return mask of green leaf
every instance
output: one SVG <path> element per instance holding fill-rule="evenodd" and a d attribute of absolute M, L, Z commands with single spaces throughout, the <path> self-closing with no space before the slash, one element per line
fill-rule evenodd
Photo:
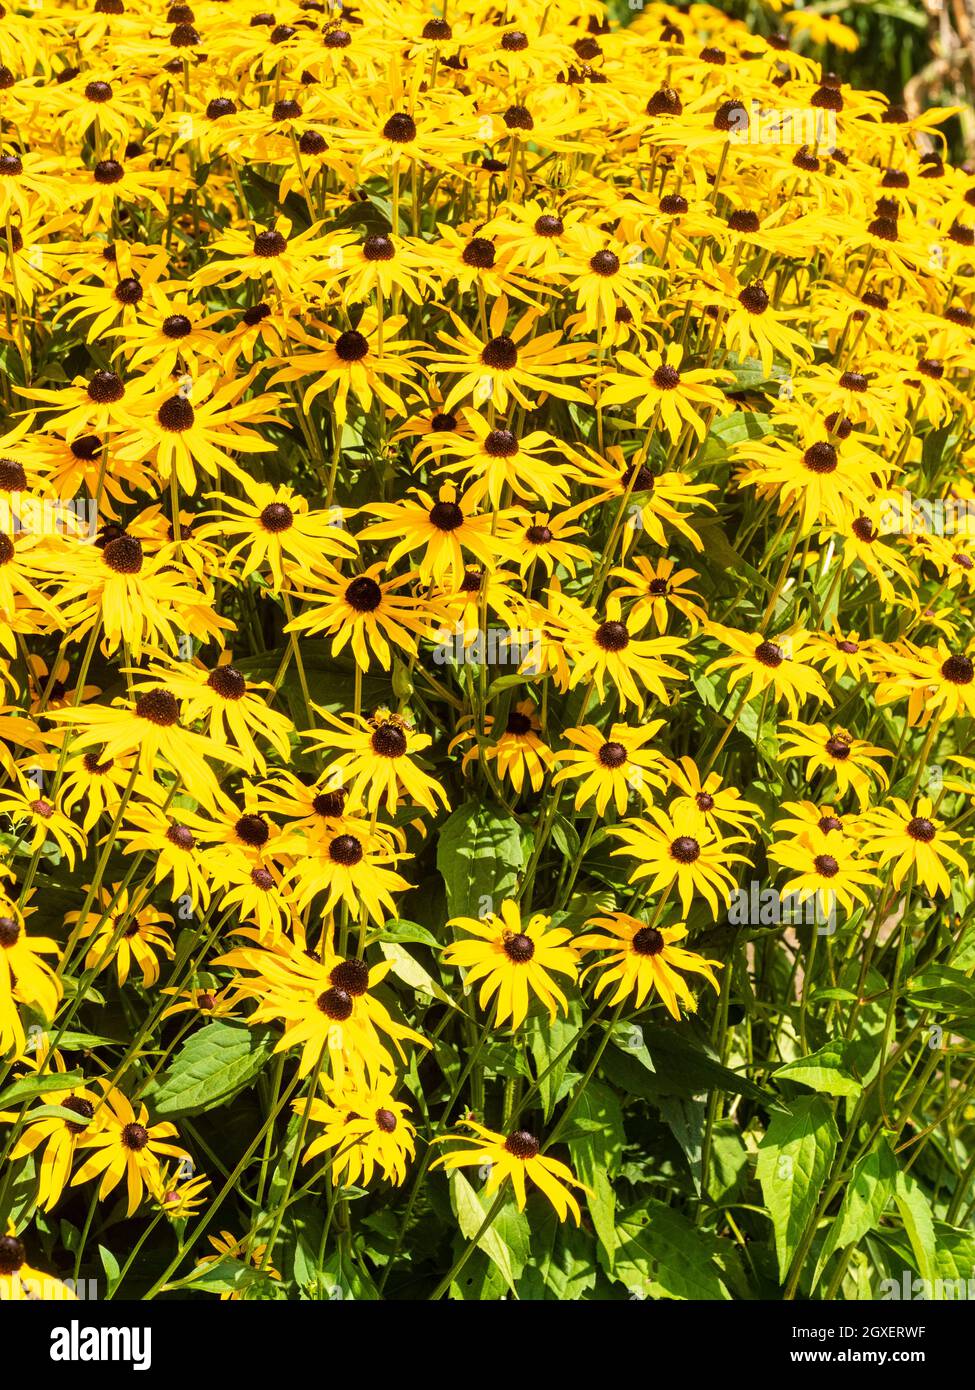
<path fill-rule="evenodd" d="M 773 1073 L 774 1079 L 784 1079 L 805 1085 L 818 1092 L 834 1096 L 845 1096 L 858 1095 L 863 1087 L 851 1073 L 849 1062 L 850 1049 L 845 1040 L 833 1040 L 814 1053 L 785 1064 Z"/>
<path fill-rule="evenodd" d="M 795 1100 L 787 1113 L 774 1114 L 759 1148 L 757 1175 L 773 1225 L 780 1280 L 784 1282 L 800 1239 L 818 1204 L 837 1145 L 838 1134 L 832 1111 L 822 1098 L 816 1096 Z"/>
<path fill-rule="evenodd" d="M 269 1029 L 253 1028 L 241 1024 L 213 1021 L 191 1036 L 184 1044 L 152 1092 L 152 1106 L 157 1116 L 167 1118 L 176 1115 L 190 1115 L 226 1103 L 250 1083 L 263 1067 L 272 1050 L 273 1035 Z"/>
<path fill-rule="evenodd" d="M 518 1280 L 518 1295 L 523 1300 L 540 1301 L 544 1300 L 573 1301 L 582 1299 L 596 1284 L 597 1270 L 592 1237 L 575 1227 L 571 1222 L 561 1223 L 554 1209 L 547 1202 L 539 1222 L 532 1220 L 532 1260 Z"/>
<path fill-rule="evenodd" d="M 222 1257 L 212 1263 L 200 1265 L 188 1276 L 175 1285 L 167 1286 L 173 1288 L 184 1288 L 215 1293 L 232 1292 L 242 1293 L 255 1291 L 260 1287 L 269 1295 L 273 1293 L 271 1276 L 266 1272 L 261 1272 L 251 1265 L 230 1257 Z"/>
<path fill-rule="evenodd" d="M 99 1244 L 98 1251 L 108 1282 L 107 1292 L 111 1295 L 121 1276 L 121 1268 L 114 1254 L 105 1247 Z"/>
<path fill-rule="evenodd" d="M 394 920 L 384 924 L 381 931 L 380 940 L 384 941 L 427 945 L 433 949 L 439 949 L 441 944 L 428 929 L 415 922 L 406 920 Z"/>
<path fill-rule="evenodd" d="M 933 1284 L 936 1274 L 935 1237 L 933 1217 L 929 1201 L 919 1183 L 911 1174 L 899 1171 L 895 1181 L 893 1195 L 921 1277 Z"/>
<path fill-rule="evenodd" d="M 76 1086 L 83 1084 L 84 1078 L 80 1071 L 65 1073 L 59 1073 L 27 1076 L 16 1081 L 0 1094 L 0 1109 L 18 1106 L 38 1095 L 53 1091 L 69 1090 Z"/>
<path fill-rule="evenodd" d="M 617 1241 L 615 1226 L 616 1199 L 610 1177 L 618 1171 L 625 1141 L 622 1112 L 618 1098 L 610 1088 L 591 1080 L 582 1095 L 573 1117 L 575 1122 L 586 1126 L 585 1131 L 569 1139 L 568 1144 L 577 1175 L 592 1191 L 586 1198 L 595 1230 L 612 1268 Z"/>
<path fill-rule="evenodd" d="M 897 1163 L 886 1140 L 880 1138 L 872 1149 L 855 1163 L 845 1191 L 842 1203 L 821 1250 L 811 1286 L 815 1289 L 826 1263 L 833 1253 L 863 1240 L 867 1233 L 879 1228 L 881 1218 L 891 1199 L 898 1172 Z"/>
<path fill-rule="evenodd" d="M 614 1047 L 608 1050 L 603 1062 L 603 1070 L 628 1093 L 654 1099 L 661 1095 L 695 1097 L 713 1089 L 754 1099 L 773 1110 L 781 1104 L 778 1098 L 722 1064 L 715 1058 L 708 1045 L 693 1033 L 686 1022 L 679 1031 L 666 1025 L 641 1024 L 644 1044 L 652 1060 L 654 1071 L 650 1071 L 640 1062 L 638 1053 L 630 1046 L 624 1051 Z"/>
<path fill-rule="evenodd" d="M 535 1075 L 543 1077 L 539 1085 L 539 1093 L 545 1121 L 548 1121 L 557 1102 L 573 1050 L 569 1045 L 573 1037 L 581 1035 L 581 1006 L 574 998 L 570 1003 L 568 1018 L 558 1016 L 553 1021 L 539 1014 L 532 1014 L 527 1023 L 529 1044 L 535 1065 Z"/>
<path fill-rule="evenodd" d="M 491 1204 L 485 1206 L 461 1171 L 456 1170 L 450 1178 L 451 1201 L 462 1235 L 469 1241 L 474 1239 L 483 1223 Z M 509 1288 L 514 1292 L 515 1286 L 511 1251 L 502 1239 L 495 1224 L 482 1233 L 478 1241 L 478 1246 L 498 1268 Z"/>
<path fill-rule="evenodd" d="M 486 802 L 467 802 L 453 812 L 440 831 L 437 850 L 437 866 L 445 881 L 449 915 L 480 917 L 485 912 L 496 911 L 504 898 L 511 895 L 517 882 L 517 873 L 524 865 L 521 831 L 517 820 L 498 807 Z"/>
<path fill-rule="evenodd" d="M 680 1212 L 652 1198 L 632 1208 L 617 1224 L 618 1245 L 613 1270 L 614 1277 L 629 1289 L 632 1297 L 719 1301 L 729 1300 L 730 1296 L 716 1262 L 726 1243 L 698 1229 Z"/>
<path fill-rule="evenodd" d="M 384 957 L 391 962 L 392 973 L 420 995 L 427 995 L 450 1007 L 458 1009 L 457 1003 L 440 985 L 418 961 L 397 942 L 380 941 L 379 946 Z"/>

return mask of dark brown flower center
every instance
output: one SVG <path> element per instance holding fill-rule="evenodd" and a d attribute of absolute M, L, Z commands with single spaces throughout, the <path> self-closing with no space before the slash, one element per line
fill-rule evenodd
<path fill-rule="evenodd" d="M 369 970 L 364 960 L 358 957 L 352 957 L 342 961 L 330 972 L 329 979 L 333 986 L 354 998 L 365 994 L 369 984 Z"/>
<path fill-rule="evenodd" d="M 564 231 L 564 223 L 560 217 L 549 214 L 543 214 L 537 218 L 534 224 L 534 230 L 537 235 L 547 238 L 559 237 Z"/>
<path fill-rule="evenodd" d="M 605 651 L 613 653 L 623 650 L 628 646 L 631 637 L 624 623 L 612 619 L 603 623 L 597 627 L 595 634 L 595 642 Z"/>
<path fill-rule="evenodd" d="M 155 688 L 144 692 L 136 699 L 135 712 L 137 716 L 162 727 L 170 727 L 176 725 L 179 719 L 179 704 L 175 697 L 169 692 L 161 688 Z"/>
<path fill-rule="evenodd" d="M 491 457 L 510 457 L 518 453 L 519 445 L 517 437 L 510 431 L 506 429 L 494 429 L 489 432 L 484 441 L 484 451 Z"/>
<path fill-rule="evenodd" d="M 226 664 L 212 669 L 205 684 L 222 698 L 233 701 L 241 699 L 246 692 L 246 680 L 239 670 L 232 665 Z"/>
<path fill-rule="evenodd" d="M 936 832 L 935 826 L 929 819 L 922 817 L 915 817 L 910 820 L 906 828 L 907 835 L 918 842 L 929 843 L 934 840 Z"/>
<path fill-rule="evenodd" d="M 345 330 L 337 339 L 335 343 L 335 351 L 340 360 L 348 363 L 361 361 L 369 354 L 369 343 L 367 337 L 356 330 Z"/>
<path fill-rule="evenodd" d="M 755 659 L 768 668 L 774 669 L 781 665 L 785 658 L 782 649 L 773 642 L 764 640 L 755 649 Z"/>
<path fill-rule="evenodd" d="M 389 118 L 383 127 L 382 133 L 384 138 L 395 143 L 409 143 L 417 138 L 417 128 L 414 120 L 408 113 L 396 113 Z"/>
<path fill-rule="evenodd" d="M 382 599 L 382 591 L 378 583 L 373 579 L 367 576 L 361 576 L 351 581 L 345 591 L 345 600 L 356 612 L 363 613 L 373 612 L 380 607 Z"/>
<path fill-rule="evenodd" d="M 162 333 L 169 339 L 178 340 L 184 338 L 192 332 L 192 321 L 186 316 L 181 314 L 177 314 L 166 317 L 161 326 Z"/>
<path fill-rule="evenodd" d="M 535 1158 L 540 1150 L 540 1141 L 528 1131 L 520 1130 L 512 1133 L 506 1138 L 504 1147 L 508 1153 L 521 1160 L 528 1161 Z"/>
<path fill-rule="evenodd" d="M 360 841 L 354 836 L 346 834 L 335 837 L 331 842 L 328 850 L 330 859 L 335 863 L 345 867 L 351 867 L 356 865 L 363 859 L 363 849 Z"/>
<path fill-rule="evenodd" d="M 144 556 L 142 544 L 137 538 L 124 534 L 105 544 L 102 553 L 103 560 L 110 569 L 119 574 L 132 575 L 140 572 L 144 562 Z"/>
<path fill-rule="evenodd" d="M 408 741 L 405 733 L 399 724 L 391 722 L 385 722 L 377 727 L 371 738 L 371 748 L 380 756 L 390 758 L 397 758 L 402 756 L 407 752 Z"/>
<path fill-rule="evenodd" d="M 194 409 L 190 401 L 184 396 L 177 394 L 165 401 L 157 412 L 157 421 L 162 428 L 171 433 L 181 433 L 191 428 L 194 423 L 195 415 Z"/>
<path fill-rule="evenodd" d="M 676 388 L 680 382 L 680 376 L 677 370 L 668 364 L 660 364 L 653 373 L 653 382 L 658 389 L 668 391 Z"/>
<path fill-rule="evenodd" d="M 494 267 L 496 254 L 494 243 L 487 238 L 475 237 L 465 246 L 460 258 L 466 266 L 479 269 L 486 269 Z"/>
<path fill-rule="evenodd" d="M 114 372 L 99 370 L 94 373 L 87 385 L 87 393 L 91 401 L 97 404 L 109 404 L 114 403 L 122 399 L 125 389 L 121 378 Z"/>
<path fill-rule="evenodd" d="M 660 931 L 650 926 L 645 926 L 637 931 L 632 940 L 632 948 L 638 955 L 653 956 L 660 953 L 663 949 L 665 944 L 664 939 Z"/>
<path fill-rule="evenodd" d="M 602 250 L 597 252 L 590 258 L 589 265 L 592 271 L 602 277 L 610 277 L 618 273 L 620 269 L 620 260 L 616 254 L 608 250 Z"/>
<path fill-rule="evenodd" d="M 138 1152 L 142 1150 L 148 1145 L 150 1137 L 148 1131 L 143 1125 L 134 1122 L 124 1125 L 121 1135 L 122 1144 L 131 1151 Z"/>
<path fill-rule="evenodd" d="M 267 843 L 270 835 L 270 829 L 268 823 L 262 816 L 247 813 L 240 817 L 236 822 L 234 828 L 236 836 L 245 844 L 251 847 L 258 848 Z"/>
<path fill-rule="evenodd" d="M 975 677 L 975 668 L 970 658 L 963 654 L 955 654 L 948 657 L 941 666 L 941 673 L 944 678 L 951 683 L 959 685 L 968 685 Z"/>
<path fill-rule="evenodd" d="M 14 1275 L 26 1263 L 26 1251 L 23 1243 L 11 1235 L 0 1236 L 0 1277 L 8 1277 Z"/>
<path fill-rule="evenodd" d="M 532 959 L 535 953 L 535 943 L 526 935 L 522 933 L 506 933 L 503 942 L 503 948 L 509 960 L 517 964 L 526 964 Z"/>
<path fill-rule="evenodd" d="M 15 945 L 20 935 L 20 925 L 14 918 L 3 915 L 0 919 L 0 948 L 9 949 Z"/>
<path fill-rule="evenodd" d="M 124 178 L 124 166 L 114 159 L 106 159 L 96 163 L 93 170 L 93 176 L 97 184 L 104 186 L 110 186 L 118 183 Z"/>
<path fill-rule="evenodd" d="M 262 258 L 273 258 L 282 255 L 287 247 L 287 240 L 281 232 L 275 229 L 267 229 L 258 233 L 254 239 L 252 250 L 254 256 Z"/>
<path fill-rule="evenodd" d="M 362 248 L 364 259 L 371 261 L 388 261 L 394 259 L 395 249 L 392 239 L 384 234 L 372 234 L 365 238 Z"/>
<path fill-rule="evenodd" d="M 671 857 L 681 864 L 689 864 L 694 862 L 699 858 L 701 851 L 700 844 L 695 838 L 688 836 L 679 836 L 671 843 L 670 850 Z"/>
<path fill-rule="evenodd" d="M 61 1108 L 69 1110 L 83 1118 L 83 1123 L 67 1121 L 65 1123 L 69 1131 L 76 1134 L 84 1132 L 87 1127 L 87 1123 L 94 1115 L 94 1108 L 93 1103 L 83 1097 L 70 1095 L 61 1102 Z"/>
<path fill-rule="evenodd" d="M 627 752 L 625 746 L 618 742 L 608 741 L 601 746 L 598 752 L 598 760 L 602 766 L 611 769 L 620 768 L 627 760 Z"/>
<path fill-rule="evenodd" d="M 514 369 L 518 361 L 518 351 L 512 339 L 505 333 L 488 341 L 481 353 L 481 360 L 484 365 L 492 369 L 502 371 L 509 371 Z"/>
<path fill-rule="evenodd" d="M 341 1022 L 347 1020 L 353 1012 L 353 1000 L 347 992 L 339 988 L 333 987 L 320 994 L 316 1001 L 318 1009 L 334 1022 Z"/>
<path fill-rule="evenodd" d="M 463 526 L 465 518 L 460 506 L 456 502 L 442 501 L 437 501 L 429 511 L 429 520 L 436 529 L 445 532 L 452 532 Z"/>
<path fill-rule="evenodd" d="M 384 1133 L 393 1133 L 397 1126 L 397 1119 L 395 1114 L 387 1108 L 381 1108 L 376 1111 L 375 1120 L 377 1127 Z"/>
<path fill-rule="evenodd" d="M 838 457 L 836 449 L 831 443 L 824 441 L 812 445 L 805 452 L 803 456 L 803 463 L 808 471 L 818 474 L 827 474 L 835 471 L 838 466 Z"/>
<path fill-rule="evenodd" d="M 267 505 L 262 511 L 259 518 L 262 527 L 267 531 L 273 534 L 281 533 L 291 528 L 294 521 L 294 514 L 289 506 L 280 502 L 276 502 Z"/>

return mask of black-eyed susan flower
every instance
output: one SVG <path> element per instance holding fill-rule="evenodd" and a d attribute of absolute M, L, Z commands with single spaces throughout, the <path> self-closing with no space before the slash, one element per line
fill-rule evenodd
<path fill-rule="evenodd" d="M 100 1096 L 82 1086 L 45 1091 L 41 1108 L 52 1107 L 69 1112 L 74 1118 L 43 1115 L 34 1118 L 27 1112 L 24 1126 L 10 1152 L 10 1161 L 14 1162 L 37 1153 L 37 1203 L 43 1210 L 54 1210 L 68 1182 L 79 1140 L 91 1125 L 100 1122 L 94 1119 Z M 19 1118 L 14 1112 L 0 1113 L 0 1120 L 12 1123 Z"/>
<path fill-rule="evenodd" d="M 531 998 L 538 998 L 553 1019 L 568 1008 L 566 996 L 552 976 L 557 973 L 575 979 L 577 972 L 577 954 L 569 943 L 572 933 L 564 927 L 550 927 L 550 918 L 538 912 L 524 922 L 517 903 L 506 898 L 498 911 L 481 920 L 465 917 L 453 919 L 448 925 L 459 928 L 474 940 L 461 940 L 445 948 L 443 960 L 464 970 L 467 984 L 480 983 L 479 1004 L 483 1010 L 494 1001 L 494 1022 L 499 1026 L 510 1019 L 513 1031 L 525 1020 Z"/>
<path fill-rule="evenodd" d="M 624 842 L 613 853 L 637 860 L 629 881 L 644 884 L 647 892 L 667 892 L 676 886 L 685 917 L 696 894 L 702 896 L 716 918 L 722 905 L 727 908 L 735 881 L 730 864 L 749 862 L 743 855 L 731 852 L 731 846 L 741 842 L 742 837 L 718 837 L 705 825 L 694 834 L 686 833 L 683 819 L 673 819 L 664 811 L 648 805 L 645 818 L 625 822 L 622 826 L 610 828 L 609 833 Z"/>
<path fill-rule="evenodd" d="M 840 797 L 851 787 L 862 809 L 873 795 L 875 785 L 885 789 L 888 784 L 888 776 L 878 759 L 892 757 L 888 751 L 855 737 L 846 730 L 819 723 L 809 725 L 796 721 L 784 721 L 780 750 L 782 757 L 804 757 L 806 761 L 806 777 L 808 782 L 819 770 L 834 774 Z"/>
<path fill-rule="evenodd" d="M 571 1214 L 577 1225 L 582 1220 L 577 1200 L 569 1189 L 570 1185 L 585 1190 L 565 1164 L 544 1154 L 539 1139 L 527 1130 L 517 1130 L 506 1136 L 467 1119 L 464 1125 L 474 1130 L 476 1137 L 453 1134 L 442 1139 L 461 1142 L 468 1147 L 455 1149 L 435 1159 L 431 1167 L 442 1166 L 451 1171 L 464 1167 L 487 1168 L 488 1175 L 484 1190 L 488 1197 L 507 1180 L 511 1181 L 519 1211 L 523 1210 L 526 1202 L 526 1185 L 529 1180 L 546 1196 L 562 1222 Z"/>
<path fill-rule="evenodd" d="M 15 1235 L 12 1223 L 8 1223 L 8 1234 L 0 1236 L 0 1301 L 75 1301 L 77 1296 L 71 1287 L 57 1278 L 28 1265 L 26 1245 Z"/>
<path fill-rule="evenodd" d="M 98 1200 L 105 1200 L 123 1180 L 126 1185 L 127 1213 L 130 1217 L 137 1211 L 147 1191 L 159 1190 L 160 1156 L 189 1160 L 188 1151 L 168 1141 L 177 1136 L 176 1126 L 169 1122 L 150 1123 L 147 1109 L 143 1104 L 136 1109 L 118 1088 L 105 1081 L 102 1085 L 104 1093 L 96 1113 L 97 1123 L 80 1137 L 79 1146 L 96 1150 L 86 1157 L 72 1179 L 72 1187 L 99 1178 Z"/>
<path fill-rule="evenodd" d="M 664 927 L 653 926 L 622 912 L 590 919 L 586 925 L 600 929 L 575 938 L 573 943 L 578 951 L 608 951 L 612 953 L 585 969 L 584 975 L 595 969 L 600 972 L 595 987 L 597 997 L 615 984 L 616 988 L 609 1002 L 615 1007 L 632 995 L 635 1007 L 639 1009 L 655 991 L 672 1016 L 679 1021 L 682 1007 L 688 1012 L 696 1012 L 697 1004 L 681 972 L 702 975 L 716 991 L 719 986 L 713 970 L 722 968 L 721 964 L 675 944 L 686 937 L 687 929 L 683 922 Z"/>
<path fill-rule="evenodd" d="M 46 955 L 58 955 L 58 943 L 47 937 L 29 935 L 16 906 L 8 901 L 0 901 L 0 1053 L 6 1054 L 12 1047 L 18 1054 L 23 1050 L 26 1038 L 24 1024 L 17 1004 L 27 1004 L 49 1021 L 53 1021 L 62 991 L 61 984 L 50 965 L 42 958 Z"/>
<path fill-rule="evenodd" d="M 352 799 L 374 811 L 382 804 L 393 814 L 403 794 L 435 815 L 439 805 L 449 804 L 443 788 L 413 760 L 433 742 L 428 735 L 420 734 L 412 723 L 387 709 L 379 709 L 368 719 L 358 716 L 347 716 L 345 720 L 319 710 L 325 721 L 323 728 L 307 730 L 306 737 L 313 740 L 312 747 L 334 755 L 329 762 L 329 777 L 338 778 Z"/>
<path fill-rule="evenodd" d="M 948 895 L 952 890 L 948 866 L 966 876 L 970 865 L 958 849 L 962 837 L 947 828 L 935 814 L 931 798 L 920 797 L 913 809 L 903 798 L 893 797 L 889 805 L 874 807 L 864 813 L 863 825 L 870 852 L 878 857 L 879 864 L 892 863 L 893 883 L 899 887 L 912 869 L 928 893 Z"/>
<path fill-rule="evenodd" d="M 377 1169 L 388 1182 L 399 1185 L 405 1181 L 407 1164 L 415 1154 L 415 1128 L 409 1118 L 410 1108 L 394 1097 L 395 1079 L 387 1074 L 380 1074 L 371 1085 L 364 1078 L 343 1087 L 328 1085 L 326 1100 L 296 1101 L 294 1109 L 301 1115 L 307 1114 L 313 1125 L 322 1127 L 302 1156 L 303 1165 L 322 1155 L 330 1155 L 329 1171 L 334 1182 L 352 1186 L 369 1184 Z"/>
<path fill-rule="evenodd" d="M 807 633 L 799 630 L 771 638 L 760 633 L 753 633 L 732 629 L 720 624 L 708 622 L 705 630 L 731 651 L 732 655 L 719 657 L 709 665 L 708 671 L 729 671 L 728 685 L 731 690 L 741 682 L 748 681 L 744 696 L 745 702 L 770 689 L 775 700 L 784 699 L 793 718 L 797 718 L 800 706 L 811 697 L 828 704 L 834 703 L 820 675 L 806 659 Z"/>
<path fill-rule="evenodd" d="M 595 814 L 602 816 L 611 800 L 620 816 L 625 814 L 630 798 L 634 794 L 647 803 L 652 801 L 655 793 L 666 790 L 665 759 L 656 749 L 646 747 L 663 726 L 664 720 L 652 720 L 635 727 L 614 723 L 604 734 L 595 724 L 566 729 L 563 736 L 575 747 L 557 752 L 555 758 L 562 766 L 552 779 L 554 786 L 570 781 L 578 783 L 575 795 L 575 809 L 580 809 L 595 798 Z"/>

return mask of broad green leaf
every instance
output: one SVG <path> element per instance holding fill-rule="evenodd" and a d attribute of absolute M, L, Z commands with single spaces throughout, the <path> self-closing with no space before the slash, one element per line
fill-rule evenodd
<path fill-rule="evenodd" d="M 451 1202 L 462 1234 L 467 1241 L 475 1239 L 495 1198 L 493 1194 L 486 1206 L 461 1171 L 455 1169 L 450 1178 Z M 515 1289 L 512 1253 L 501 1237 L 496 1226 L 492 1225 L 479 1237 L 478 1246 L 498 1268 L 511 1291 Z"/>
<path fill-rule="evenodd" d="M 516 885 L 518 872 L 524 865 L 523 844 L 518 821 L 498 807 L 486 802 L 466 802 L 447 819 L 439 834 L 437 850 L 437 866 L 444 879 L 450 915 L 479 917 L 488 912 L 497 911 L 503 899 L 511 895 Z"/>
<path fill-rule="evenodd" d="M 594 1227 L 611 1268 L 617 1241 L 615 1227 L 616 1198 L 610 1179 L 618 1170 L 625 1141 L 622 1112 L 618 1098 L 610 1088 L 597 1082 L 589 1081 L 572 1119 L 587 1125 L 586 1131 L 568 1139 L 568 1144 L 576 1174 L 593 1192 L 586 1199 Z"/>
<path fill-rule="evenodd" d="M 391 962 L 392 973 L 420 995 L 427 995 L 452 1008 L 458 1008 L 456 1001 L 451 997 L 418 961 L 397 942 L 380 941 L 379 945 L 383 956 Z"/>
<path fill-rule="evenodd" d="M 844 1040 L 833 1040 L 813 1054 L 787 1063 L 772 1074 L 774 1079 L 784 1079 L 805 1085 L 818 1092 L 834 1096 L 858 1095 L 862 1089 L 861 1083 L 852 1075 L 849 1062 L 849 1048 Z"/>
<path fill-rule="evenodd" d="M 536 1301 L 546 1300 L 573 1301 L 582 1299 L 595 1286 L 597 1277 L 596 1255 L 592 1237 L 569 1222 L 561 1223 L 552 1207 L 548 1203 L 539 1223 L 532 1222 L 532 1259 L 517 1283 L 520 1299 Z"/>
<path fill-rule="evenodd" d="M 837 1145 L 838 1135 L 833 1115 L 827 1103 L 819 1096 L 801 1098 L 792 1103 L 787 1113 L 778 1113 L 773 1116 L 758 1151 L 757 1175 L 773 1225 L 780 1280 L 784 1282 L 800 1239 L 819 1202 Z"/>
<path fill-rule="evenodd" d="M 918 1271 L 921 1277 L 933 1284 L 936 1274 L 935 1240 L 934 1221 L 929 1201 L 920 1185 L 912 1174 L 900 1171 L 897 1175 L 894 1185 L 893 1195 L 917 1264 Z"/>
<path fill-rule="evenodd" d="M 108 1284 L 107 1292 L 111 1294 L 119 1281 L 121 1274 L 121 1268 L 118 1261 L 113 1253 L 105 1247 L 99 1244 L 98 1251 L 106 1276 Z"/>
<path fill-rule="evenodd" d="M 224 1104 L 250 1083 L 262 1068 L 272 1051 L 273 1035 L 270 1030 L 214 1020 L 191 1036 L 183 1045 L 152 1091 L 152 1108 L 160 1119 L 183 1114 L 189 1115 Z"/>
<path fill-rule="evenodd" d="M 711 1089 L 747 1096 L 773 1109 L 781 1104 L 777 1097 L 759 1087 L 745 1077 L 721 1064 L 703 1041 L 699 1040 L 685 1023 L 680 1030 L 663 1025 L 641 1024 L 644 1044 L 652 1060 L 654 1071 L 649 1071 L 641 1064 L 638 1053 L 631 1046 L 624 1052 L 614 1047 L 608 1050 L 603 1065 L 605 1071 L 629 1093 L 653 1099 L 660 1095 L 695 1097 Z"/>
<path fill-rule="evenodd" d="M 64 1091 L 83 1084 L 84 1078 L 81 1071 L 73 1072 L 50 1073 L 29 1075 L 16 1081 L 0 1094 L 0 1109 L 20 1106 L 33 1097 L 53 1091 Z"/>
<path fill-rule="evenodd" d="M 535 1077 L 542 1077 L 539 1087 L 539 1096 L 542 1104 L 544 1119 L 548 1121 L 557 1102 L 573 1050 L 569 1045 L 574 1037 L 581 1034 L 581 1007 L 577 999 L 572 999 L 570 1005 L 568 1018 L 558 1016 L 551 1022 L 546 1015 L 532 1014 L 527 1023 L 529 1043 L 535 1066 Z"/>
<path fill-rule="evenodd" d="M 613 1277 L 628 1288 L 632 1297 L 719 1301 L 729 1300 L 730 1296 L 716 1261 L 726 1243 L 694 1227 L 690 1220 L 677 1210 L 651 1199 L 633 1208 L 622 1217 L 616 1226 L 618 1243 L 613 1270 Z"/>
<path fill-rule="evenodd" d="M 426 928 L 415 922 L 406 920 L 396 920 L 384 923 L 380 935 L 380 940 L 385 941 L 411 944 L 422 944 L 434 949 L 439 949 L 442 943 Z"/>
<path fill-rule="evenodd" d="M 867 1233 L 878 1228 L 881 1218 L 891 1199 L 898 1170 L 897 1163 L 886 1140 L 879 1139 L 872 1150 L 859 1159 L 854 1166 L 846 1188 L 840 1209 L 829 1231 L 819 1257 L 811 1286 L 815 1289 L 826 1263 L 833 1253 L 863 1240 Z"/>

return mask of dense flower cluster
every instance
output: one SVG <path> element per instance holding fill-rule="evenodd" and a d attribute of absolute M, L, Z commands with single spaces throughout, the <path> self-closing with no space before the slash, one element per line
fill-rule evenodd
<path fill-rule="evenodd" d="M 422 1294 L 471 1296 L 458 1271 L 477 1270 L 477 1296 L 611 1296 L 610 1281 L 659 1297 L 857 1288 L 861 1214 L 836 1215 L 851 1163 L 888 1184 L 859 1202 L 924 1272 L 957 1251 L 975 1140 L 962 1100 L 970 1078 L 973 731 L 975 174 L 948 161 L 941 110 L 918 115 L 840 81 L 811 44 L 856 44 L 838 18 L 773 12 L 761 34 L 705 5 L 649 4 L 621 27 L 599 1 L 425 4 L 123 0 L 45 0 L 0 16 L 0 649 L 4 901 L 0 906 L 1 1297 L 33 1297 L 42 1253 L 62 1274 L 89 1268 L 100 1245 L 108 1286 L 153 1297 L 162 1287 L 248 1297 L 415 1292 L 403 1261 L 415 1250 Z M 555 1238 L 585 1272 L 572 1292 L 517 1254 L 552 1212 L 583 1226 Z M 949 1157 L 936 1184 L 892 1154 L 937 1132 Z M 774 921 L 746 909 L 755 882 L 782 908 Z M 813 1134 L 817 1163 L 789 1166 L 799 1132 Z M 755 1239 L 775 1253 L 741 1272 Z M 957 1045 L 924 1049 L 934 1023 Z M 691 1249 L 692 1280 L 665 1252 Z"/>

